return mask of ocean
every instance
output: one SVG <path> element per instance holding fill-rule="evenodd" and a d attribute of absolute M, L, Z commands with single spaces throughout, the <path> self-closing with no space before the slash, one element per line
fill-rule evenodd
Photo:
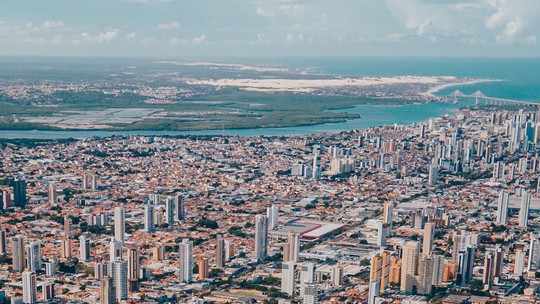
<path fill-rule="evenodd" d="M 495 79 L 502 80 L 498 82 L 490 82 L 447 88 L 438 92 L 438 95 L 447 95 L 458 89 L 467 95 L 479 90 L 487 96 L 508 99 L 540 102 L 540 58 L 375 58 L 269 58 L 264 62 L 286 67 L 303 68 L 309 68 L 318 73 L 345 76 L 401 76 L 405 75 L 418 76 L 450 76 Z"/>

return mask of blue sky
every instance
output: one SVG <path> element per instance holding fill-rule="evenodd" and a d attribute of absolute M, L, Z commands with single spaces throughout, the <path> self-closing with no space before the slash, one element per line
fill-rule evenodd
<path fill-rule="evenodd" d="M 0 55 L 105 56 L 147 56 L 151 57 L 220 56 L 489 56 L 540 56 L 540 0 L 257 0 L 1 0 L 0 5 Z"/>

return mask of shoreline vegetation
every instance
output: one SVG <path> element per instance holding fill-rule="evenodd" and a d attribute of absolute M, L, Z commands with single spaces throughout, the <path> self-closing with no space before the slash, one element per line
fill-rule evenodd
<path fill-rule="evenodd" d="M 148 104 L 146 99 L 134 94 L 111 95 L 100 92 L 58 92 L 49 97 L 56 102 L 52 104 L 28 103 L 21 105 L 14 101 L 0 99 L 0 130 L 10 131 L 17 130 L 78 131 L 189 131 L 225 129 L 230 130 L 310 126 L 330 123 L 340 123 L 355 119 L 362 118 L 362 114 L 348 112 L 347 110 L 362 105 L 378 105 L 382 106 L 440 102 L 445 98 L 435 96 L 436 91 L 452 86 L 489 81 L 485 79 L 463 79 L 457 82 L 443 83 L 435 86 L 432 78 L 426 77 L 431 82 L 420 94 L 405 96 L 371 96 L 325 95 L 308 92 L 273 91 L 267 92 L 244 90 L 237 87 L 222 86 L 214 93 L 197 96 L 171 103 Z M 135 114 L 126 122 L 125 111 L 139 111 L 144 114 Z M 408 85 L 412 78 L 403 78 Z"/>
<path fill-rule="evenodd" d="M 454 86 L 467 85 L 494 80 L 480 78 L 445 76 L 343 76 L 321 73 L 311 69 L 231 63 L 216 63 L 201 61 L 183 62 L 169 61 L 139 62 L 139 66 L 120 62 L 110 66 L 87 66 L 88 63 L 75 61 L 67 68 L 63 65 L 49 67 L 42 69 L 37 65 L 28 63 L 24 66 L 9 64 L 0 73 L 0 131 L 185 131 L 232 130 L 297 127 L 347 122 L 370 114 L 350 110 L 362 105 L 388 106 L 452 101 L 436 94 L 440 90 Z"/>

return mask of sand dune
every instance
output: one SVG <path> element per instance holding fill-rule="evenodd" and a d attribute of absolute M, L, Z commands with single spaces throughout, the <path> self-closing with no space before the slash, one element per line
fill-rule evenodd
<path fill-rule="evenodd" d="M 244 90 L 266 92 L 302 92 L 307 93 L 312 92 L 318 89 L 327 88 L 352 87 L 373 86 L 380 86 L 410 84 L 412 85 L 417 84 L 428 85 L 431 89 L 427 92 L 428 94 L 435 91 L 434 89 L 460 84 L 469 84 L 486 80 L 461 78 L 446 76 L 435 77 L 427 76 L 398 76 L 396 77 L 372 77 L 350 78 L 312 79 L 232 79 L 228 78 L 222 79 L 192 79 L 186 80 L 186 83 L 193 85 L 208 85 L 218 87 L 238 87 Z"/>

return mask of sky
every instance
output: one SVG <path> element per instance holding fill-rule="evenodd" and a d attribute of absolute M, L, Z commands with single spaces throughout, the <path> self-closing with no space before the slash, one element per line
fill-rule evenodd
<path fill-rule="evenodd" d="M 184 57 L 189 56 L 206 57 L 311 56 L 477 56 L 500 57 L 540 57 L 540 0 L 264 0 L 1 0 L 0 5 L 0 56 L 22 55 L 37 56 L 107 56 Z"/>

